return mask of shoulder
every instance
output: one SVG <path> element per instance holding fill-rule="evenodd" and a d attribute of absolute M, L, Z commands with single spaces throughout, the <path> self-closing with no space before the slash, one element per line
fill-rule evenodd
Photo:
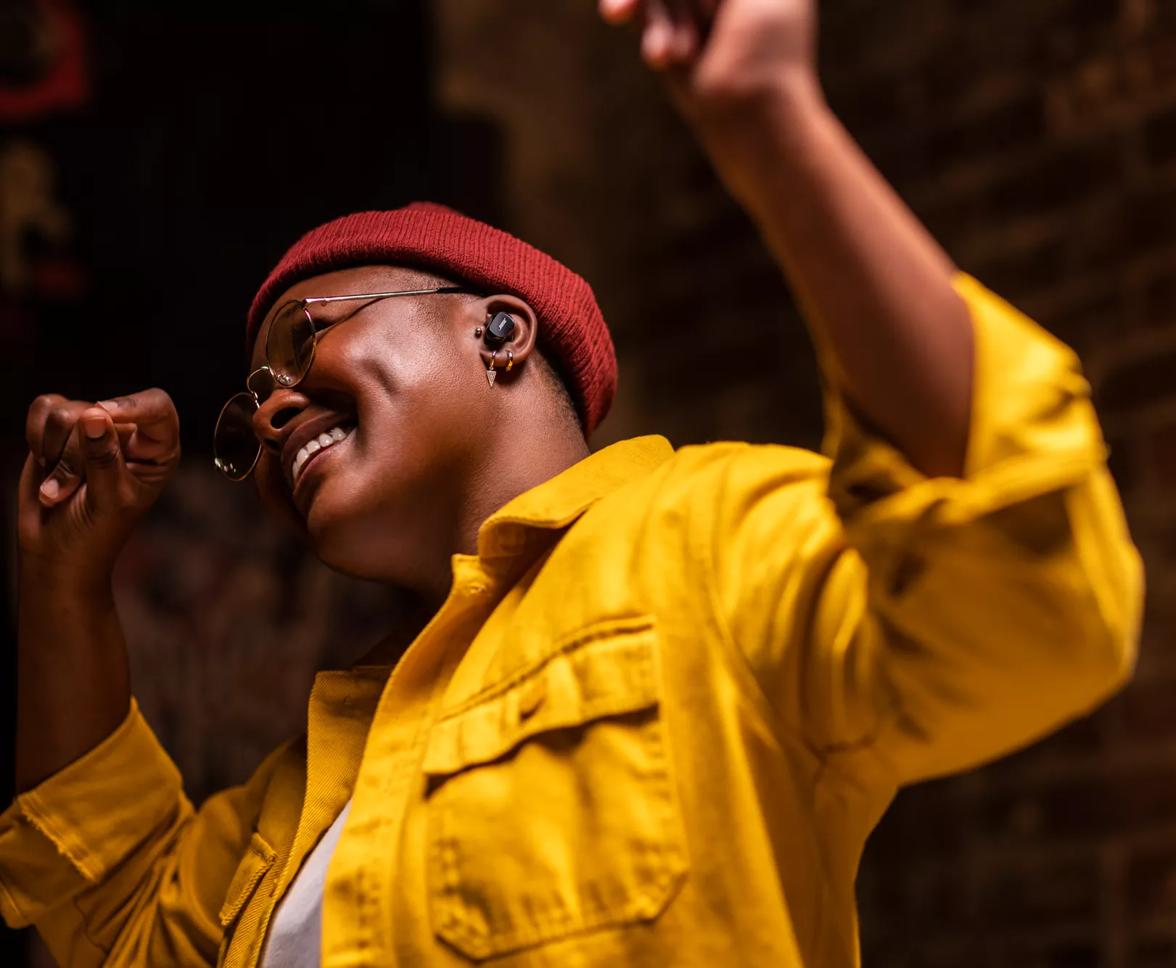
<path fill-rule="evenodd" d="M 832 511 L 827 495 L 830 461 L 820 454 L 791 446 L 722 442 L 678 448 L 649 473 L 627 483 L 597 503 L 589 520 L 608 522 L 608 530 L 617 541 L 621 535 L 650 539 L 670 533 L 686 538 L 688 533 L 712 539 L 723 532 L 729 534 L 749 522 L 790 520 L 799 525 L 804 521 L 824 520 Z"/>
<path fill-rule="evenodd" d="M 809 450 L 782 445 L 753 444 L 744 442 L 718 442 L 684 447 L 676 450 L 647 480 L 638 483 L 638 487 L 646 490 L 651 500 L 694 503 L 701 500 L 713 503 L 741 495 L 749 496 L 788 491 L 797 497 L 824 493 L 828 482 L 830 462 L 826 457 Z"/>

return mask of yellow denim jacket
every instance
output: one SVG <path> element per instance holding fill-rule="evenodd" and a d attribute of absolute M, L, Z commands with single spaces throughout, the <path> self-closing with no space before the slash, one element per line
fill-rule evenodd
<path fill-rule="evenodd" d="M 192 809 L 175 768 L 136 709 L 107 741 L 17 800 L 0 818 L 0 910 L 9 925 L 36 925 L 61 963 L 71 965 L 256 965 L 274 909 L 312 847 L 350 797 L 353 805 L 325 881 L 322 965 L 334 966 L 728 965 L 840 968 L 858 963 L 853 880 L 865 839 L 901 784 L 971 767 L 1031 741 L 1101 701 L 1130 675 L 1139 618 L 1142 573 L 1105 465 L 1101 435 L 1074 354 L 964 275 L 956 285 L 973 310 L 977 351 L 973 418 L 965 479 L 925 479 L 890 445 L 870 435 L 831 393 L 828 459 L 790 447 L 717 444 L 674 451 L 661 437 L 630 440 L 605 449 L 506 505 L 481 527 L 476 555 L 455 557 L 451 595 L 396 667 L 321 673 L 311 694 L 307 735 L 273 752 L 249 782 Z"/>

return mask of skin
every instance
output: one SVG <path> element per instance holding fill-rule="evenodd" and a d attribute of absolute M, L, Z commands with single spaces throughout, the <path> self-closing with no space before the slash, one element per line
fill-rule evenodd
<path fill-rule="evenodd" d="M 452 554 L 475 552 L 478 526 L 498 507 L 577 462 L 589 453 L 582 433 L 535 349 L 539 323 L 528 304 L 513 296 L 430 295 L 315 308 L 316 321 L 350 318 L 320 335 L 310 373 L 295 388 L 274 391 L 258 411 L 253 424 L 263 449 L 253 476 L 261 501 L 285 526 L 292 528 L 325 563 L 343 572 L 414 593 L 423 619 L 440 604 L 450 586 Z M 130 698 L 126 647 L 110 585 L 114 561 L 137 521 L 158 496 L 179 461 L 179 421 L 167 393 L 155 388 L 96 405 L 48 394 L 34 401 L 28 416 L 29 453 L 20 483 L 17 787 L 27 790 L 101 741 L 125 718 Z M 420 288 L 445 283 L 399 267 L 365 267 L 304 279 L 281 296 L 275 307 L 293 298 Z M 291 491 L 281 459 L 282 446 L 301 425 L 331 413 L 356 426 L 353 434 Z M 492 353 L 473 332 L 502 310 L 515 318 L 514 366 L 490 388 L 484 375 Z M 269 319 L 260 330 L 250 368 L 262 365 Z M 388 661 L 396 645 L 386 641 L 361 661 Z M 92 440 L 84 432 L 90 423 L 101 436 Z M 498 351 L 498 369 L 506 364 L 505 350 Z"/>
<path fill-rule="evenodd" d="M 352 316 L 320 337 L 311 371 L 298 387 L 277 390 L 258 410 L 253 423 L 264 450 L 254 475 L 263 503 L 299 532 L 323 562 L 347 574 L 411 590 L 433 605 L 439 604 L 450 584 L 450 559 L 453 553 L 474 553 L 479 524 L 510 499 L 566 469 L 589 453 L 579 426 L 554 402 L 552 390 L 537 366 L 530 366 L 539 325 L 529 305 L 514 296 L 431 295 L 383 300 L 357 312 L 352 302 L 313 309 L 322 322 Z M 279 457 L 285 441 L 301 424 L 329 413 L 358 417 L 356 433 L 341 445 L 329 471 L 308 473 L 291 494 Z M 274 305 L 303 297 L 406 289 L 445 283 L 402 268 L 365 267 L 309 278 L 290 288 Z M 501 310 L 515 318 L 514 367 L 490 389 L 485 374 L 491 351 L 473 333 Z M 256 343 L 251 366 L 261 366 L 268 319 Z M 498 353 L 498 370 L 506 366 L 505 348 Z"/>
<path fill-rule="evenodd" d="M 805 310 L 806 319 L 831 368 L 830 374 L 854 409 L 902 450 L 915 467 L 931 476 L 960 476 L 964 472 L 971 408 L 974 347 L 968 309 L 952 287 L 956 267 L 856 145 L 829 108 L 822 92 L 816 66 L 817 14 L 813 0 L 599 0 L 600 13 L 608 23 L 637 25 L 645 63 L 663 75 L 671 96 L 707 152 L 717 173 L 756 223 Z"/>
<path fill-rule="evenodd" d="M 974 351 L 970 318 L 952 286 L 954 266 L 870 164 L 827 108 L 815 67 L 816 16 L 813 0 L 601 0 L 601 13 L 609 22 L 637 24 L 643 59 L 661 75 L 724 182 L 752 216 L 807 310 L 807 319 L 843 394 L 855 409 L 928 475 L 962 475 L 967 447 Z M 583 458 L 588 448 L 559 403 L 534 346 L 539 324 L 529 307 L 513 297 L 432 296 L 387 300 L 322 336 L 310 376 L 299 387 L 274 394 L 258 414 L 255 427 L 266 451 L 254 476 L 263 501 L 329 564 L 342 571 L 411 590 L 431 609 L 449 587 L 449 555 L 474 552 L 478 525 L 497 507 Z M 112 565 L 133 526 L 156 498 L 179 460 L 178 418 L 167 394 L 153 389 L 97 405 L 46 394 L 31 404 L 26 428 L 30 452 L 20 482 L 17 786 L 26 790 L 96 745 L 123 721 L 129 702 L 126 650 L 110 587 Z M 332 412 L 358 416 L 358 430 L 297 494 L 285 491 L 274 454 L 301 422 Z M 418 287 L 421 277 L 406 270 L 374 267 L 306 279 L 280 298 Z M 485 382 L 486 351 L 472 331 L 501 308 L 520 323 L 513 373 L 491 391 Z"/>

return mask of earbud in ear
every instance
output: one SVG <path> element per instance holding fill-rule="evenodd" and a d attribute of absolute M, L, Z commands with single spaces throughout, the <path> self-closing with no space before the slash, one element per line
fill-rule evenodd
<path fill-rule="evenodd" d="M 484 340 L 488 346 L 497 347 L 508 341 L 512 340 L 516 325 L 512 316 L 505 312 L 497 312 L 486 328 Z"/>

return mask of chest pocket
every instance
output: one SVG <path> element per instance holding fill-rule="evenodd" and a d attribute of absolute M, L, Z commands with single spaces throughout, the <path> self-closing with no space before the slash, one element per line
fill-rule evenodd
<path fill-rule="evenodd" d="M 544 659 L 445 714 L 431 730 L 423 767 L 429 779 L 428 801 L 430 910 L 435 934 L 462 954 L 476 960 L 552 941 L 577 932 L 653 920 L 664 910 L 685 876 L 686 860 L 660 710 L 655 629 L 647 619 L 586 629 Z"/>

